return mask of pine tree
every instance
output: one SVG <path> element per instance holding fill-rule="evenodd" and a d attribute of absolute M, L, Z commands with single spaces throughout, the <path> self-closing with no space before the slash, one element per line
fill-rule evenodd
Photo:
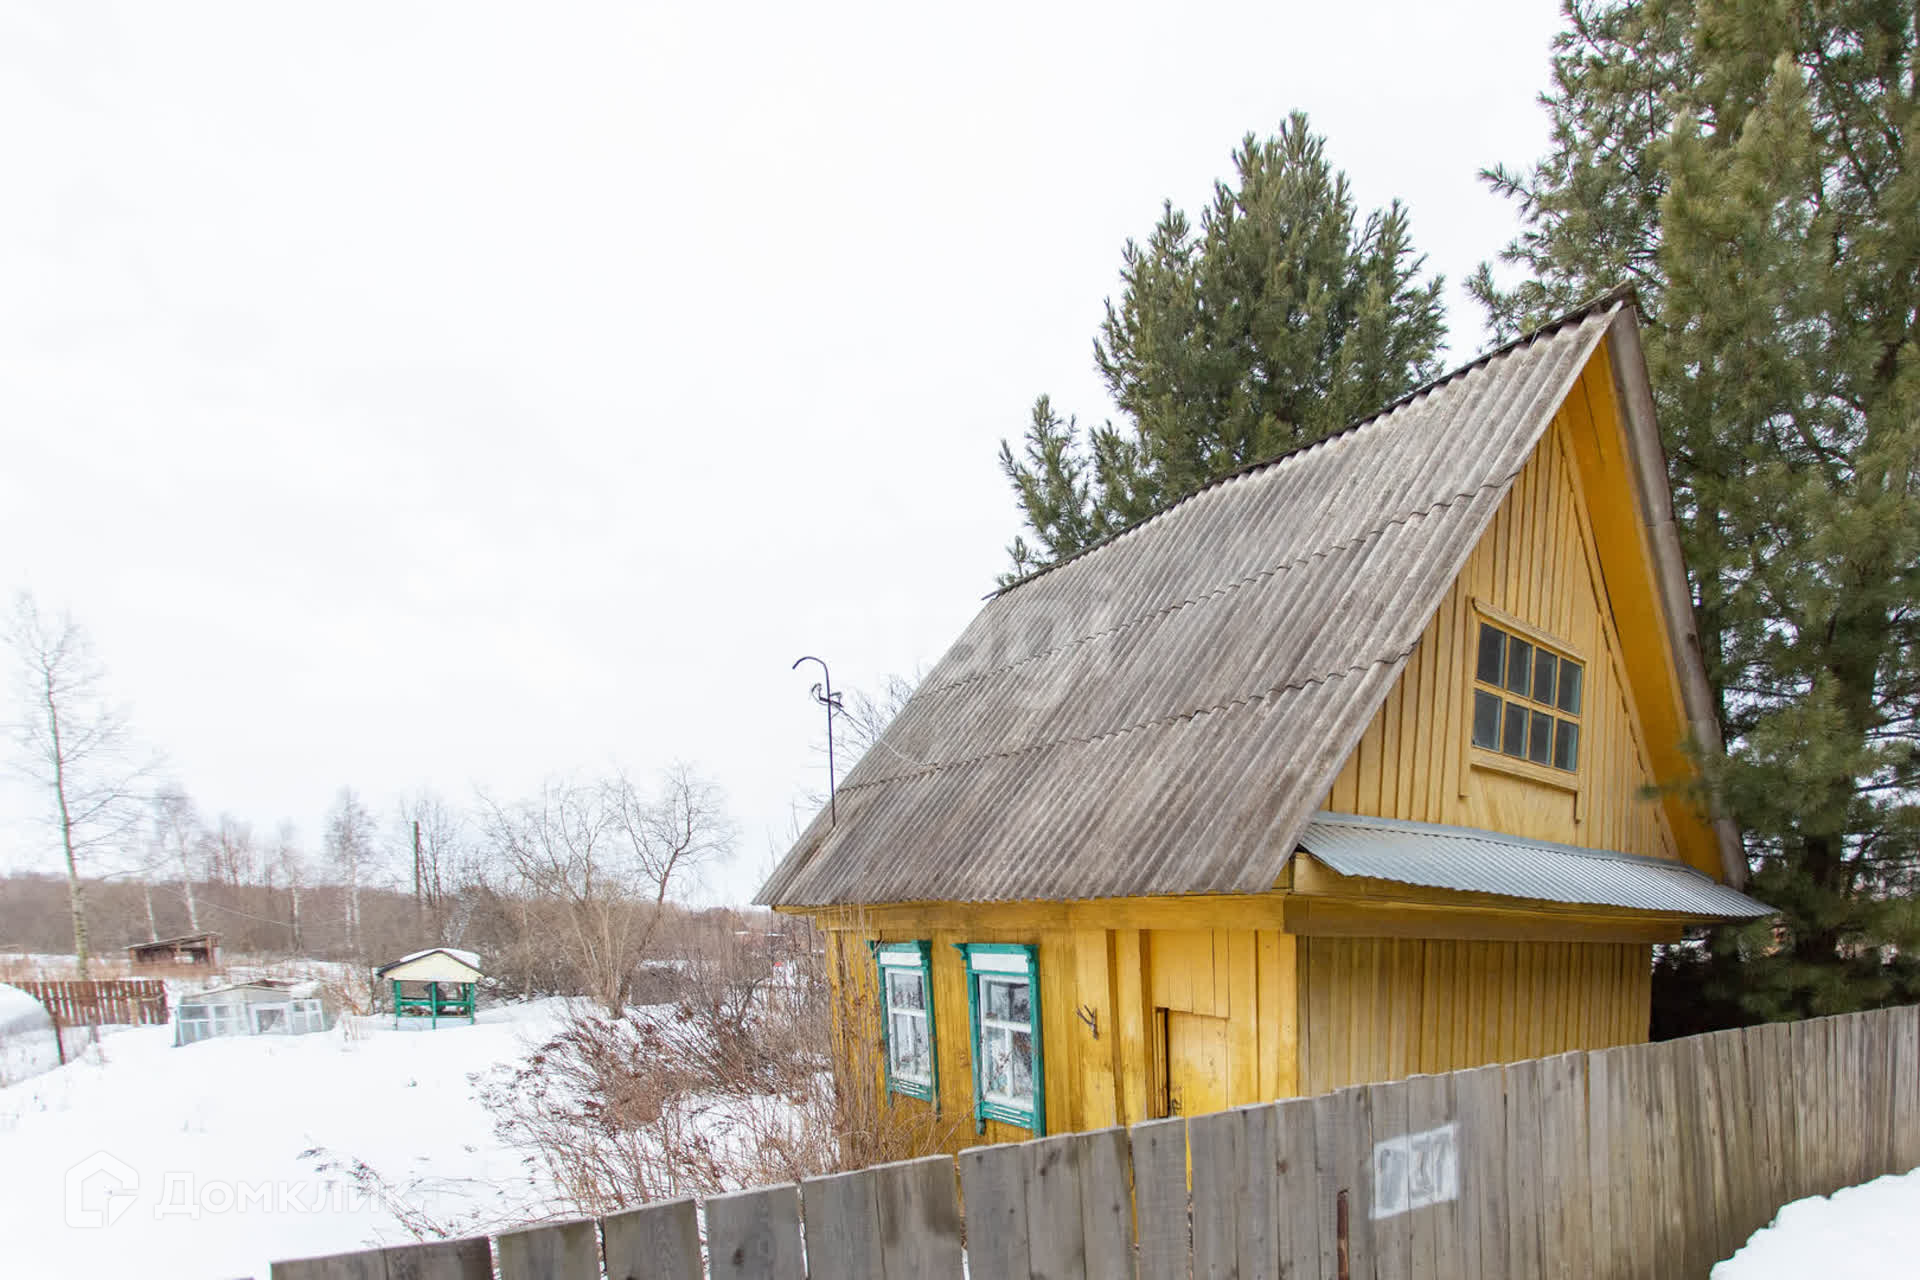
<path fill-rule="evenodd" d="M 1397 201 L 1359 221 L 1348 181 L 1325 157 L 1325 143 L 1296 112 L 1276 135 L 1260 142 L 1250 133 L 1233 155 L 1235 183 L 1218 183 L 1197 229 L 1169 201 L 1147 243 L 1125 245 L 1119 302 L 1109 299 L 1093 355 L 1121 418 L 1083 433 L 1074 417 L 1061 418 L 1046 395 L 1038 397 L 1019 455 L 1003 440 L 1000 462 L 1020 502 L 1028 532 L 1011 544 L 1012 578 L 1073 554 L 1235 468 L 1316 441 L 1434 377 L 1445 334 L 1440 277 L 1421 279 L 1425 259 L 1413 248 L 1407 211 Z"/>
<path fill-rule="evenodd" d="M 1920 198 L 1920 105 L 1913 6 L 1868 2 L 1790 5 L 1779 0 L 1571 0 L 1553 62 L 1553 151 L 1529 173 L 1490 172 L 1492 185 L 1520 201 L 1527 228 L 1503 256 L 1531 278 L 1503 291 L 1484 266 L 1471 285 L 1506 332 L 1625 279 L 1636 282 L 1649 323 L 1647 346 L 1706 659 L 1728 750 L 1711 768 L 1724 805 L 1744 830 L 1756 894 L 1782 910 L 1777 920 L 1713 935 L 1709 960 L 1684 967 L 1705 1002 L 1769 1018 L 1831 1013 L 1920 998 L 1920 914 L 1913 895 L 1920 862 Z"/>

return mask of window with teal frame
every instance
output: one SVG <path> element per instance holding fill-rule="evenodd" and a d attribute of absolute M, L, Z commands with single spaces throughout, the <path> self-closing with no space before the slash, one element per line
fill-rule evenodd
<path fill-rule="evenodd" d="M 883 1037 L 888 1091 L 937 1102 L 938 1082 L 933 991 L 930 967 L 930 944 L 925 941 L 879 943 L 875 947 L 883 1009 Z"/>
<path fill-rule="evenodd" d="M 1036 948 L 1029 944 L 955 944 L 965 957 L 968 985 L 976 1132 L 983 1132 L 987 1119 L 1022 1127 L 1041 1137 L 1045 1131 L 1044 1067 Z"/>

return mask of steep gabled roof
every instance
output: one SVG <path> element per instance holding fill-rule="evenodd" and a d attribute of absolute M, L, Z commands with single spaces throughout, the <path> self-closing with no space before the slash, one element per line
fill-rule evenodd
<path fill-rule="evenodd" d="M 1473 363 L 1328 440 L 1219 480 L 1115 538 L 992 597 L 838 789 L 838 825 L 823 810 L 763 887 L 757 901 L 778 906 L 1103 897 L 1268 890 L 1277 881 L 1305 826 L 1576 379 L 1617 318 L 1632 322 L 1625 296 L 1611 295 Z"/>

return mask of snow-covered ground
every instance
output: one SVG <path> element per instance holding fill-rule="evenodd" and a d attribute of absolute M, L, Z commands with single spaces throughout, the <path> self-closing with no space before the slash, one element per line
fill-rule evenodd
<path fill-rule="evenodd" d="M 1803 1199 L 1783 1206 L 1769 1225 L 1756 1232 L 1739 1251 L 1713 1268 L 1712 1280 L 1796 1280 L 1813 1275 L 1879 1280 L 1920 1274 L 1920 1168 L 1903 1175 L 1889 1175 L 1821 1197 Z"/>
<path fill-rule="evenodd" d="M 228 1275 L 266 1276 L 268 1261 L 412 1241 L 400 1214 L 415 1211 L 462 1234 L 550 1213 L 546 1183 L 497 1140 L 470 1077 L 519 1059 L 555 1026 L 560 1002 L 545 1001 L 483 1010 L 477 1023 L 395 1029 L 390 1018 L 347 1018 L 324 1034 L 220 1039 L 175 1049 L 172 1026 L 121 1029 L 65 1067 L 0 1090 L 0 1278 L 26 1280 L 137 1274 L 152 1280 L 199 1280 Z M 376 1179 L 353 1172 L 358 1161 L 396 1196 L 369 1191 Z"/>
<path fill-rule="evenodd" d="M 52 1069 L 59 1064 L 62 1044 L 46 1008 L 30 994 L 16 987 L 0 984 L 0 1087 Z"/>

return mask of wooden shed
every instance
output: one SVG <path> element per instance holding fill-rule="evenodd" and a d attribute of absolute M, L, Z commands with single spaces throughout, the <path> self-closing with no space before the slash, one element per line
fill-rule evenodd
<path fill-rule="evenodd" d="M 477 985 L 484 975 L 476 952 L 442 946 L 414 952 L 375 970 L 375 979 L 388 981 L 396 1028 L 403 1017 L 427 1017 L 434 1028 L 442 1016 L 463 1017 L 471 1024 L 475 1021 Z"/>
<path fill-rule="evenodd" d="M 132 969 L 163 967 L 193 967 L 216 968 L 219 962 L 218 944 L 220 935 L 215 932 L 202 932 L 178 937 L 133 944 L 127 947 L 129 964 Z"/>
<path fill-rule="evenodd" d="M 1217 481 L 1118 536 L 993 595 L 842 785 L 760 890 L 761 903 L 809 914 L 827 931 L 845 1072 L 870 1073 L 900 1107 L 937 1108 L 973 1140 L 999 1141 L 1214 1109 L 1372 1081 L 1646 1039 L 1652 947 L 1699 923 L 1766 914 L 1746 896 L 1738 834 L 1706 807 L 1688 744 L 1718 749 L 1631 295 L 1614 294 L 1487 355 L 1329 439 Z"/>

